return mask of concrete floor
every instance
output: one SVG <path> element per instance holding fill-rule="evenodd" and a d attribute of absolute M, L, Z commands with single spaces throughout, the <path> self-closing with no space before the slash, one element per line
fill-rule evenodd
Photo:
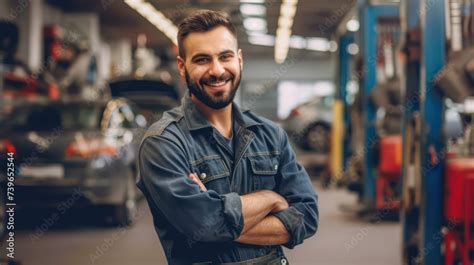
<path fill-rule="evenodd" d="M 43 235 L 39 234 L 37 229 L 38 225 L 21 227 L 16 229 L 16 255 L 23 265 L 81 265 L 90 264 L 113 265 L 121 264 L 136 265 L 166 264 L 163 252 L 152 225 L 152 219 L 145 201 L 140 204 L 140 213 L 136 225 L 130 228 L 99 228 L 92 222 L 85 224 L 77 224 L 78 220 L 84 220 L 95 215 L 89 210 L 84 212 L 61 216 L 62 219 L 58 220 L 59 226 L 53 225 Z M 329 265 L 401 265 L 400 251 L 401 233 L 399 224 L 393 222 L 367 223 L 342 213 L 339 209 L 340 203 L 349 203 L 355 201 L 355 197 L 342 190 L 324 190 L 318 189 L 320 200 L 320 227 L 318 233 L 293 250 L 285 250 L 291 265 L 310 265 L 314 264 Z M 32 222 L 44 225 L 45 221 L 40 219 Z M 2 246 L 3 253 L 6 247 Z M 17 218 L 30 218 L 19 216 Z"/>

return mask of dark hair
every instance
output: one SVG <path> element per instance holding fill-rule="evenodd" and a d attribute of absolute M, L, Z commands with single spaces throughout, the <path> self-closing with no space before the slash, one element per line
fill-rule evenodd
<path fill-rule="evenodd" d="M 179 25 L 178 34 L 178 42 L 179 56 L 184 59 L 185 55 L 183 44 L 184 39 L 191 33 L 196 32 L 206 32 L 211 30 L 219 26 L 223 26 L 227 28 L 236 38 L 237 36 L 236 29 L 230 21 L 227 15 L 221 12 L 209 10 L 199 10 L 194 12 L 189 16 L 184 19 Z"/>

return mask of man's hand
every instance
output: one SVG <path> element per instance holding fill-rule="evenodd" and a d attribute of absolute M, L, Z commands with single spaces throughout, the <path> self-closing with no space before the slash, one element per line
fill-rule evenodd
<path fill-rule="evenodd" d="M 277 213 L 286 209 L 290 206 L 289 205 L 285 198 L 280 195 L 280 194 L 273 192 L 275 194 L 273 194 L 275 198 L 275 205 L 271 212 L 272 213 Z"/>
<path fill-rule="evenodd" d="M 288 242 L 289 234 L 285 227 L 277 217 L 271 215 L 271 213 L 276 213 L 287 209 L 289 205 L 285 198 L 276 192 L 269 190 L 261 190 L 253 193 L 241 196 L 244 220 L 244 228 L 239 238 L 236 239 L 237 242 L 248 244 L 266 245 L 281 244 Z"/>
<path fill-rule="evenodd" d="M 205 186 L 198 177 L 195 173 L 191 173 L 188 177 L 192 180 L 198 184 L 202 192 L 203 191 L 207 191 L 207 188 Z"/>
<path fill-rule="evenodd" d="M 262 221 L 265 217 L 271 213 L 275 213 L 283 210 L 288 208 L 288 204 L 285 199 L 280 195 L 270 190 L 260 190 L 255 192 L 244 195 L 241 196 L 242 208 L 242 212 L 244 219 L 244 227 L 241 233 L 244 233 L 255 225 Z"/>

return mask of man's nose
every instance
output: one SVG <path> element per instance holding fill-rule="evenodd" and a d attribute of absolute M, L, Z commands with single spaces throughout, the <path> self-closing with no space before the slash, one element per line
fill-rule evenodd
<path fill-rule="evenodd" d="M 225 70 L 222 64 L 218 60 L 214 60 L 209 71 L 209 74 L 214 76 L 218 77 L 222 76 L 225 72 Z"/>

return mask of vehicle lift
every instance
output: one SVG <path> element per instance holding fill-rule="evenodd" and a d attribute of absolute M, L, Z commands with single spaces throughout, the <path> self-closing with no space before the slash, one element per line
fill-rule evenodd
<path fill-rule="evenodd" d="M 397 210 L 399 203 L 391 191 L 389 183 L 397 182 L 400 177 L 400 164 L 390 162 L 397 161 L 386 155 L 400 149 L 400 137 L 386 136 L 378 138 L 376 124 L 376 106 L 370 97 L 377 84 L 377 64 L 382 56 L 382 52 L 377 45 L 380 41 L 379 31 L 380 23 L 383 19 L 399 19 L 399 6 L 394 4 L 373 4 L 366 0 L 358 2 L 358 10 L 361 27 L 359 34 L 353 38 L 360 43 L 361 51 L 362 67 L 357 74 L 360 81 L 360 92 L 362 106 L 363 140 L 363 148 L 351 156 L 359 156 L 363 161 L 363 173 L 359 204 L 355 206 L 341 205 L 343 211 L 355 213 L 360 216 L 379 219 L 385 217 L 378 213 L 387 210 Z M 348 80 L 348 68 L 343 66 L 349 63 L 344 51 L 347 46 L 347 40 L 351 38 L 350 33 L 340 36 L 339 75 L 340 79 L 338 97 L 344 99 Z M 343 153 L 344 171 L 348 171 L 348 146 L 346 142 Z M 380 163 L 376 164 L 374 149 L 376 145 L 382 146 Z M 347 102 L 345 101 L 344 108 L 347 109 Z M 346 113 L 344 120 L 348 123 Z"/>
<path fill-rule="evenodd" d="M 404 93 L 404 109 L 402 126 L 403 142 L 401 219 L 403 227 L 402 246 L 403 264 L 446 265 L 460 264 L 465 265 L 473 265 L 474 235 L 473 225 L 474 215 L 474 162 L 473 153 L 454 152 L 446 147 L 443 135 L 444 105 L 444 96 L 450 98 L 455 102 L 460 102 L 473 95 L 474 82 L 467 82 L 467 76 L 470 72 L 464 61 L 461 65 L 452 55 L 447 64 L 445 28 L 451 24 L 445 23 L 448 12 L 458 1 L 432 0 L 402 0 L 400 13 L 402 29 L 404 57 L 404 76 L 402 86 Z M 461 57 L 473 58 L 467 50 Z M 446 3 L 452 4 L 447 8 Z"/>
<path fill-rule="evenodd" d="M 446 53 L 445 27 L 455 27 L 445 22 L 453 7 L 461 3 L 456 0 L 403 0 L 399 6 L 374 5 L 364 1 L 358 1 L 362 28 L 361 33 L 363 69 L 362 96 L 362 105 L 367 108 L 364 113 L 364 156 L 362 201 L 364 205 L 359 213 L 383 207 L 379 204 L 380 190 L 375 173 L 373 154 L 370 150 L 376 136 L 375 119 L 375 108 L 368 99 L 375 86 L 378 54 L 376 25 L 378 17 L 399 15 L 402 29 L 401 42 L 403 73 L 400 80 L 403 100 L 401 175 L 400 184 L 401 190 L 400 216 L 403 226 L 403 241 L 402 246 L 403 264 L 444 265 L 460 264 L 465 265 L 474 264 L 474 132 L 473 124 L 474 66 L 474 47 L 455 52 Z M 456 103 L 464 103 L 464 113 L 465 131 L 463 136 L 467 143 L 467 151 L 457 152 L 447 148 L 443 137 L 444 97 L 449 98 Z M 340 94 L 344 95 L 347 83 L 347 68 L 341 66 L 349 60 L 340 50 Z M 473 22 L 472 2 L 467 17 L 472 29 Z M 340 49 L 345 49 L 343 35 L 340 39 Z M 379 174 L 384 165 L 380 163 L 378 168 Z M 393 144 L 396 148 L 400 148 L 400 143 Z M 466 13 L 466 8 L 457 7 Z M 466 19 L 458 18 L 466 24 Z"/>

